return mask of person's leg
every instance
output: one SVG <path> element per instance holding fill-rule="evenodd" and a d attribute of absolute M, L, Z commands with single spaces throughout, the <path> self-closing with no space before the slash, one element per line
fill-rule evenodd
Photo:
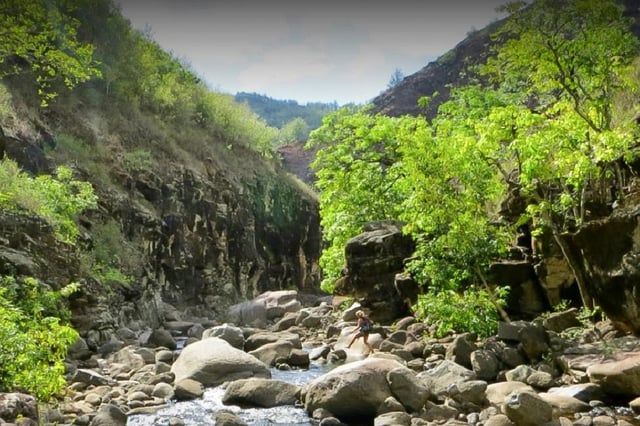
<path fill-rule="evenodd" d="M 372 346 L 368 341 L 368 333 L 365 333 L 363 336 L 363 341 L 365 344 L 369 349 L 370 353 L 373 353 L 374 351 L 373 347 Z"/>
<path fill-rule="evenodd" d="M 348 348 L 350 348 L 355 341 L 361 336 L 361 333 L 360 332 L 356 334 L 351 341 L 347 347 Z"/>

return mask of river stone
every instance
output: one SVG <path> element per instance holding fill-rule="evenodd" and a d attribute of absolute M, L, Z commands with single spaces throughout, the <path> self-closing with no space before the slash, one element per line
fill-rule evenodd
<path fill-rule="evenodd" d="M 474 342 L 475 338 L 472 334 L 466 333 L 456 337 L 447 348 L 445 356 L 446 359 L 452 361 L 469 369 L 472 368 L 470 357 L 472 352 L 478 349 Z"/>
<path fill-rule="evenodd" d="M 19 393 L 0 393 L 0 419 L 8 421 L 12 421 L 19 417 L 33 419 L 31 420 L 38 421 L 38 403 L 35 397 L 27 394 Z"/>
<path fill-rule="evenodd" d="M 552 406 L 538 395 L 535 392 L 525 391 L 523 392 L 513 392 L 506 398 L 502 408 L 504 413 L 514 422 L 519 426 L 538 426 L 552 420 Z"/>
<path fill-rule="evenodd" d="M 497 357 L 494 352 L 487 350 L 481 349 L 471 352 L 470 359 L 472 369 L 476 374 L 477 378 L 481 380 L 493 380 L 497 377 L 499 370 L 499 362 Z"/>
<path fill-rule="evenodd" d="M 242 406 L 247 406 L 268 408 L 277 406 L 288 405 L 294 405 L 298 399 L 300 392 L 300 387 L 295 385 L 278 380 L 254 378 L 237 380 L 228 384 L 222 399 L 223 404 L 234 404 Z"/>
<path fill-rule="evenodd" d="M 551 388 L 547 392 L 551 394 L 555 394 L 573 397 L 587 403 L 593 400 L 601 400 L 605 399 L 605 395 L 600 386 L 593 383 L 581 383 L 572 385 Z"/>
<path fill-rule="evenodd" d="M 592 365 L 586 371 L 589 378 L 592 383 L 599 384 L 604 392 L 610 395 L 617 396 L 629 396 L 634 397 L 640 395 L 640 354 L 636 354 L 618 361 L 608 362 Z"/>
<path fill-rule="evenodd" d="M 98 414 L 90 421 L 90 426 L 125 426 L 127 422 L 127 416 L 121 409 L 114 405 L 110 404 L 106 404 L 100 408 Z"/>
<path fill-rule="evenodd" d="M 515 425 L 506 415 L 502 414 L 498 414 L 491 417 L 485 422 L 484 421 L 484 426 L 515 426 Z"/>
<path fill-rule="evenodd" d="M 404 367 L 403 365 L 393 360 L 369 358 L 364 360 L 346 364 L 338 367 L 308 383 L 303 389 L 303 398 L 306 411 L 310 414 L 319 408 L 324 408 L 343 421 L 374 419 L 378 409 L 388 397 L 393 396 L 387 380 L 387 375 L 391 370 Z"/>
<path fill-rule="evenodd" d="M 493 405 L 498 406 L 502 405 L 506 398 L 513 392 L 534 391 L 532 387 L 522 382 L 501 382 L 489 384 L 485 392 L 487 400 Z"/>
<path fill-rule="evenodd" d="M 374 420 L 374 426 L 409 426 L 411 423 L 411 416 L 405 412 L 389 412 L 376 417 Z"/>
<path fill-rule="evenodd" d="M 539 393 L 538 395 L 545 401 L 550 404 L 553 410 L 554 419 L 561 416 L 567 416 L 582 412 L 588 412 L 591 408 L 589 404 L 579 400 L 579 399 L 569 396 L 547 393 Z"/>
<path fill-rule="evenodd" d="M 414 372 L 408 368 L 404 367 L 400 367 L 392 370 L 387 374 L 387 379 L 393 395 L 406 407 L 409 412 L 418 411 L 424 406 L 430 395 L 428 390 L 416 376 Z"/>
<path fill-rule="evenodd" d="M 417 376 L 432 394 L 440 398 L 445 395 L 450 385 L 455 383 L 459 383 L 464 381 L 475 380 L 476 376 L 474 372 L 450 360 L 444 360 L 435 367 L 424 372 L 419 373 Z"/>
<path fill-rule="evenodd" d="M 191 379 L 184 379 L 175 383 L 174 395 L 175 399 L 179 401 L 191 400 L 199 398 L 204 394 L 204 386 L 199 382 L 195 380 Z"/>
<path fill-rule="evenodd" d="M 401 412 L 405 412 L 406 410 L 404 406 L 394 397 L 388 397 L 381 405 L 377 410 L 377 414 L 380 415 L 387 413 L 400 411 Z"/>
<path fill-rule="evenodd" d="M 286 362 L 288 359 L 293 349 L 293 344 L 289 341 L 283 340 L 279 340 L 275 342 L 265 344 L 256 349 L 249 352 L 247 352 L 269 366 L 274 366 L 278 362 Z"/>
<path fill-rule="evenodd" d="M 177 344 L 174 338 L 168 330 L 164 329 L 154 329 L 148 337 L 147 341 L 142 343 L 148 346 L 155 347 L 164 347 L 174 351 L 177 347 Z"/>
<path fill-rule="evenodd" d="M 194 343 L 184 348 L 172 366 L 172 371 L 175 375 L 175 383 L 185 379 L 193 379 L 201 383 L 206 387 L 219 385 L 226 381 L 229 381 L 252 377 L 271 378 L 270 370 L 265 364 L 254 357 L 240 350 L 233 347 L 226 341 L 218 338 L 209 338 Z"/>
<path fill-rule="evenodd" d="M 217 337 L 226 341 L 232 346 L 238 349 L 244 349 L 244 337 L 242 329 L 238 327 L 230 325 L 226 323 L 221 325 L 210 328 L 206 330 L 202 333 L 202 339 L 206 339 L 212 337 Z"/>
<path fill-rule="evenodd" d="M 281 340 L 287 341 L 291 343 L 293 348 L 302 348 L 301 340 L 299 335 L 288 331 L 278 332 L 258 331 L 247 338 L 244 344 L 244 350 L 248 352 L 255 350 L 268 343 L 274 343 Z"/>
<path fill-rule="evenodd" d="M 241 420 L 238 416 L 230 412 L 222 411 L 215 414 L 215 426 L 247 426 L 247 424 Z"/>

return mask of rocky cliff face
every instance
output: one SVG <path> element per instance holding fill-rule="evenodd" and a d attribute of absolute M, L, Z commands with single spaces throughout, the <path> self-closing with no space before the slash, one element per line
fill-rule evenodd
<path fill-rule="evenodd" d="M 148 326 L 156 327 L 167 321 L 198 318 L 211 321 L 223 321 L 228 306 L 268 290 L 295 289 L 304 292 L 318 292 L 320 276 L 318 264 L 321 242 L 317 201 L 281 172 L 266 167 L 242 174 L 242 178 L 211 160 L 202 167 L 168 163 L 154 170 L 132 173 L 108 170 L 117 185 L 95 186 L 101 202 L 99 209 L 88 213 L 82 218 L 83 236 L 78 245 L 88 250 L 97 244 L 93 231 L 110 220 L 118 225 L 129 259 L 122 259 L 134 280 L 129 284 L 93 280 L 83 273 L 81 266 L 82 249 L 61 245 L 55 239 L 51 228 L 39 218 L 15 212 L 0 211 L 0 273 L 17 273 L 37 277 L 55 287 L 76 280 L 82 283 L 81 292 L 73 297 L 74 324 L 96 344 L 108 341 L 111 332 L 124 325 L 136 329 Z M 34 157 L 41 158 L 37 172 L 51 168 L 35 140 L 3 137 L 0 144 L 9 156 L 31 171 Z M 90 173 L 80 168 L 75 172 L 91 181 Z"/>

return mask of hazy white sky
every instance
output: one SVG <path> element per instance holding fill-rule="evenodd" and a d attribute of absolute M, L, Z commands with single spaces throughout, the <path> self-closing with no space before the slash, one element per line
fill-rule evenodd
<path fill-rule="evenodd" d="M 311 102 L 366 103 L 386 88 L 392 74 L 399 68 L 406 76 L 414 73 L 460 42 L 472 28 L 479 29 L 501 16 L 495 10 L 504 0 L 368 0 L 327 0 L 274 0 L 118 0 L 124 14 L 138 30 L 149 26 L 154 40 L 177 57 L 186 60 L 212 89 L 233 94 L 240 91 L 264 94 L 276 99 L 292 99 L 302 103 Z"/>

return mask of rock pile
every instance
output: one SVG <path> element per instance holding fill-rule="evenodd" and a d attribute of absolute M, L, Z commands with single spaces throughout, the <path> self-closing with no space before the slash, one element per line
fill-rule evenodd
<path fill-rule="evenodd" d="M 299 404 L 319 425 L 362 424 L 406 426 L 435 425 L 519 426 L 548 425 L 640 425 L 640 341 L 635 337 L 618 335 L 604 322 L 589 329 L 579 328 L 575 310 L 558 313 L 530 322 L 522 321 L 501 324 L 497 336 L 482 341 L 469 334 L 452 335 L 444 339 L 426 338 L 428 325 L 408 316 L 389 326 L 375 326 L 369 340 L 376 349 L 371 355 L 360 339 L 350 348 L 346 348 L 355 327 L 354 314 L 357 304 L 342 312 L 328 303 L 283 310 L 280 315 L 271 316 L 267 328 L 223 324 L 200 330 L 202 338 L 188 337 L 184 349 L 170 349 L 165 340 L 165 346 L 149 345 L 150 332 L 139 334 L 145 343 L 116 344 L 114 352 L 87 354 L 80 342 L 69 361 L 69 385 L 65 398 L 57 406 L 38 412 L 36 401 L 26 394 L 0 394 L 0 417 L 4 422 L 22 425 L 126 425 L 127 416 L 155 411 L 172 401 L 201 398 L 206 387 L 224 385 L 224 404 L 259 407 Z M 270 367 L 285 369 L 306 368 L 310 363 L 333 364 L 330 371 L 301 387 L 271 379 Z M 220 412 L 211 424 L 244 424 L 230 412 Z M 244 315 L 255 320 L 256 316 L 243 305 Z M 281 300 L 288 306 L 296 305 L 288 295 Z M 169 424 L 177 426 L 185 422 L 175 417 Z"/>

